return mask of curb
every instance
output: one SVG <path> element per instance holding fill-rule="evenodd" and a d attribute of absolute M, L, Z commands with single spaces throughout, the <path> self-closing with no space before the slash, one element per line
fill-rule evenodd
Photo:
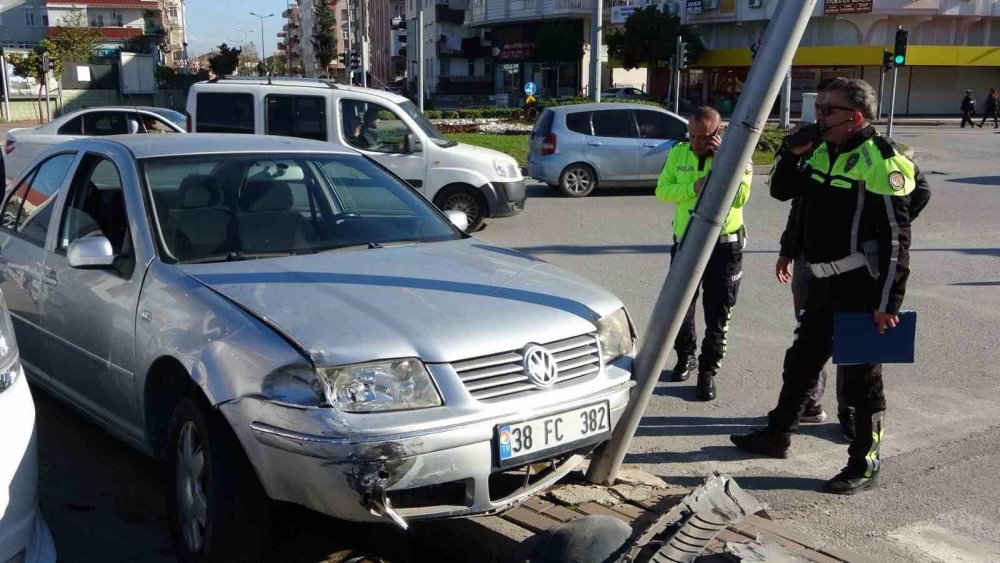
<path fill-rule="evenodd" d="M 753 175 L 768 175 L 773 165 L 753 165 Z"/>

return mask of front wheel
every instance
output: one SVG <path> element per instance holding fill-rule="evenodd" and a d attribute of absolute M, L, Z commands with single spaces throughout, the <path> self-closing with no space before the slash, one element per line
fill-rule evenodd
<path fill-rule="evenodd" d="M 481 228 L 488 213 L 488 208 L 484 197 L 476 189 L 469 187 L 461 186 L 444 189 L 434 200 L 435 204 L 443 211 L 453 210 L 465 213 L 468 220 L 467 232 L 475 232 Z"/>
<path fill-rule="evenodd" d="M 563 171 L 560 177 L 559 188 L 562 193 L 569 197 L 578 198 L 587 196 L 596 188 L 597 180 L 594 170 L 589 165 L 577 163 L 569 166 Z"/>
<path fill-rule="evenodd" d="M 202 401 L 186 397 L 175 408 L 169 431 L 166 464 L 168 470 L 166 500 L 170 529 L 176 555 L 184 562 L 227 561 L 256 561 L 262 557 L 270 527 L 270 510 L 269 501 L 241 446 L 225 418 Z"/>

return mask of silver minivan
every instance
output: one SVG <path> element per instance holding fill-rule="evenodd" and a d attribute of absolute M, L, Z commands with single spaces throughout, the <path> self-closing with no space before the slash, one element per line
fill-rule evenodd
<path fill-rule="evenodd" d="M 578 104 L 546 108 L 539 117 L 531 134 L 528 161 L 529 176 L 550 185 L 570 197 L 583 197 L 591 193 L 599 184 L 604 187 L 651 186 L 655 184 L 670 149 L 676 142 L 687 139 L 687 120 L 673 113 L 654 106 L 641 104 L 611 103 L 607 104 Z"/>

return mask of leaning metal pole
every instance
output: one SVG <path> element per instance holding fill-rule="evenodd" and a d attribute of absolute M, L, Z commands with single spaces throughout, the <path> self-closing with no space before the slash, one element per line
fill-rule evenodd
<path fill-rule="evenodd" d="M 636 357 L 634 367 L 637 385 L 609 441 L 596 452 L 587 474 L 588 480 L 594 483 L 613 484 L 666 361 L 674 339 L 719 235 L 744 172 L 759 138 L 814 7 L 816 0 L 778 3 L 731 120 L 728 129 L 680 247 L 671 265 L 654 308 L 645 337 Z"/>
<path fill-rule="evenodd" d="M 601 51 L 603 24 L 603 0 L 593 0 L 591 22 L 590 65 L 590 96 L 595 103 L 600 102 L 601 92 Z"/>

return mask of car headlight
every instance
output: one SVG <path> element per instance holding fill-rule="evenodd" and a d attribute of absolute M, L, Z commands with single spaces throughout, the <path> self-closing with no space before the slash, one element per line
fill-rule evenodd
<path fill-rule="evenodd" d="M 494 160 L 493 162 L 496 173 L 501 177 L 510 178 L 517 178 L 518 172 L 516 165 L 511 163 L 500 160 Z"/>
<path fill-rule="evenodd" d="M 597 320 L 598 338 L 602 354 L 602 362 L 606 364 L 624 355 L 630 354 L 635 350 L 631 331 L 627 316 L 624 309 L 620 309 Z"/>
<path fill-rule="evenodd" d="M 0 296 L 0 394 L 12 387 L 17 379 L 23 374 L 18 356 L 18 348 L 9 313 L 5 302 Z"/>
<path fill-rule="evenodd" d="M 442 405 L 441 398 L 428 372 L 422 362 L 414 357 L 321 369 L 319 373 L 327 402 L 332 406 L 346 412 L 366 412 L 407 410 L 433 407 Z"/>

